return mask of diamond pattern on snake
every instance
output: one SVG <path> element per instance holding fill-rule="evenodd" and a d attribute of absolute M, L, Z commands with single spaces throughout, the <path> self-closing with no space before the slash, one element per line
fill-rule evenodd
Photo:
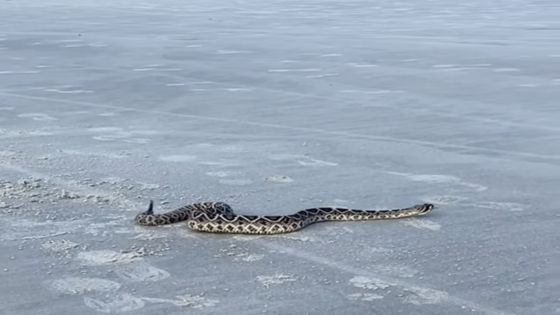
<path fill-rule="evenodd" d="M 436 207 L 432 204 L 426 203 L 404 208 L 381 210 L 362 210 L 334 207 L 321 207 L 302 210 L 294 214 L 273 216 L 240 215 L 235 214 L 231 206 L 222 202 L 206 202 L 190 204 L 166 213 L 154 214 L 153 207 L 153 201 L 150 201 L 148 210 L 137 215 L 134 220 L 138 225 L 147 226 L 153 226 L 171 224 L 184 221 L 190 229 L 201 232 L 240 234 L 257 234 L 266 235 L 296 232 L 313 223 L 328 221 L 358 221 L 392 219 L 404 218 L 424 215 L 430 212 Z"/>

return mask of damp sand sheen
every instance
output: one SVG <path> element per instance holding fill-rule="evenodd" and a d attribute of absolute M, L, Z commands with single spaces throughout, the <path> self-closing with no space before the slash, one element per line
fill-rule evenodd
<path fill-rule="evenodd" d="M 10 25 L 0 29 L 0 308 L 0 314 L 128 314 L 369 314 L 373 312 L 417 314 L 559 315 L 556 237 L 558 233 L 557 193 L 560 155 L 557 101 L 560 97 L 558 26 L 559 7 L 555 1 L 465 1 L 452 4 L 442 1 L 185 1 L 5 1 L 0 4 L 0 19 Z M 194 232 L 183 223 L 151 227 L 134 225 L 134 215 L 145 210 L 151 199 L 158 214 L 197 202 L 220 201 L 232 205 L 237 213 L 249 215 L 286 215 L 305 209 L 322 206 L 358 209 L 388 209 L 426 203 L 438 207 L 427 216 L 365 222 L 336 222 L 310 225 L 294 233 L 269 235 L 235 235 Z"/>

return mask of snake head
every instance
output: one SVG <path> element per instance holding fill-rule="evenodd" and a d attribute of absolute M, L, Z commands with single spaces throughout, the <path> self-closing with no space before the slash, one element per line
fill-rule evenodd
<path fill-rule="evenodd" d="M 426 204 L 420 205 L 418 206 L 419 210 L 418 216 L 419 215 L 424 215 L 428 213 L 434 209 L 436 208 L 435 205 L 427 203 Z"/>

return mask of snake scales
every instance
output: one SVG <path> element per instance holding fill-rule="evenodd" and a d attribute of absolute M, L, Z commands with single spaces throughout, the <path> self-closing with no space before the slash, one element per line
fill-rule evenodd
<path fill-rule="evenodd" d="M 135 222 L 140 225 L 151 226 L 170 224 L 186 220 L 187 226 L 195 231 L 217 233 L 248 234 L 277 234 L 294 232 L 316 222 L 331 221 L 351 221 L 393 219 L 424 215 L 428 213 L 434 209 L 434 205 L 429 203 L 404 208 L 388 210 L 361 210 L 333 207 L 323 207 L 306 209 L 290 215 L 269 216 L 237 215 L 228 204 L 221 202 L 207 202 L 190 204 L 169 212 L 160 214 L 153 214 L 153 201 L 151 201 L 148 210 L 139 214 L 135 218 Z"/>

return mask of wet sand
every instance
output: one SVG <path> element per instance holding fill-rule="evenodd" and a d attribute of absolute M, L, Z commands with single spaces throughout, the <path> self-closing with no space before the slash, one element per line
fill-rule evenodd
<path fill-rule="evenodd" d="M 38 3 L 7 1 L 0 4 L 0 304 L 1 314 L 257 314 L 435 314 L 537 315 L 560 314 L 559 222 L 557 188 L 560 181 L 559 110 L 560 91 L 557 8 L 554 1 L 495 1 L 488 3 L 357 1 L 187 1 L 50 1 Z M 295 233 L 273 236 L 218 235 L 192 232 L 183 224 L 158 227 L 135 227 L 132 218 L 154 199 L 157 213 L 198 201 L 225 201 L 239 213 L 266 215 L 288 214 L 310 207 L 399 208 L 430 201 L 439 207 L 426 217 L 370 222 L 336 222 L 315 224 Z"/>

